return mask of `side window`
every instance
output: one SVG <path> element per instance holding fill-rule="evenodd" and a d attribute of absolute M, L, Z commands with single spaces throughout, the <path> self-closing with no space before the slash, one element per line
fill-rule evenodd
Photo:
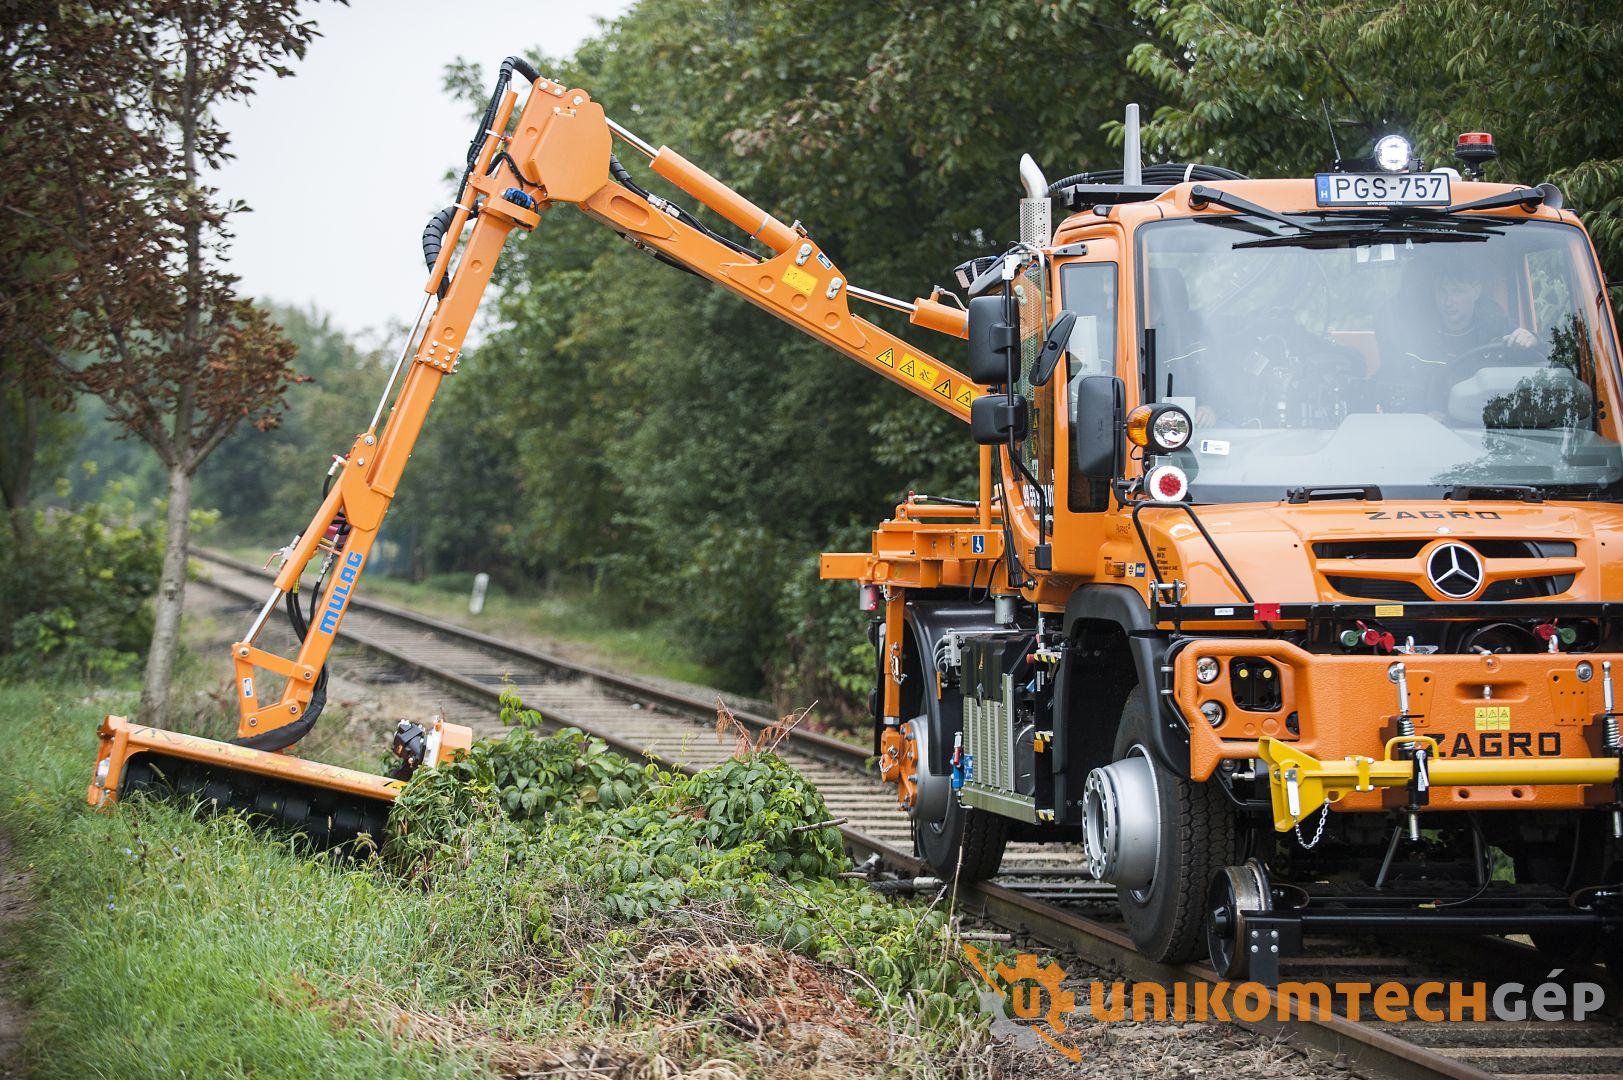
<path fill-rule="evenodd" d="M 1119 267 L 1113 263 L 1068 264 L 1061 270 L 1061 300 L 1065 310 L 1076 313 L 1077 317 L 1068 346 L 1067 396 L 1072 444 L 1069 450 L 1073 462 L 1076 427 L 1076 389 L 1081 379 L 1094 375 L 1114 375 L 1116 366 L 1117 316 Z M 1072 475 L 1067 505 L 1074 512 L 1098 512 L 1108 507 L 1107 485 L 1096 485 Z"/>

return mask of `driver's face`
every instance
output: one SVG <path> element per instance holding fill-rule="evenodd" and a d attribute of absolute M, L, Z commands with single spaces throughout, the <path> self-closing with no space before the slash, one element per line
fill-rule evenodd
<path fill-rule="evenodd" d="M 1482 289 L 1478 284 L 1464 280 L 1443 278 L 1434 283 L 1434 299 L 1444 331 L 1452 333 L 1461 333 L 1470 327 L 1476 303 Z"/>

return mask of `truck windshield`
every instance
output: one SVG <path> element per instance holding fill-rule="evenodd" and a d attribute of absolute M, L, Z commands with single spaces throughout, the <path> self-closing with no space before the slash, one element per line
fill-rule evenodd
<path fill-rule="evenodd" d="M 1141 227 L 1141 327 L 1156 331 L 1145 399 L 1181 403 L 1195 420 L 1195 436 L 1174 460 L 1188 472 L 1196 502 L 1274 501 L 1292 487 L 1379 486 L 1387 498 L 1434 498 L 1454 486 L 1531 486 L 1553 497 L 1612 498 L 1622 476 L 1613 336 L 1598 278 L 1581 231 L 1551 222 L 1472 219 L 1451 230 L 1379 216 L 1345 219 L 1346 231 L 1310 234 L 1240 215 L 1217 214 Z"/>

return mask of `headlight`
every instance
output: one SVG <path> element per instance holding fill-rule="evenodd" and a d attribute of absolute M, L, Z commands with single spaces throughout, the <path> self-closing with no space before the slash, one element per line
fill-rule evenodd
<path fill-rule="evenodd" d="M 1200 710 L 1207 723 L 1214 728 L 1222 724 L 1225 714 L 1225 710 L 1219 702 L 1213 701 L 1207 701 L 1200 704 Z"/>
<path fill-rule="evenodd" d="M 109 756 L 101 759 L 96 766 L 94 771 L 93 782 L 94 786 L 104 789 L 109 773 L 111 761 L 111 757 Z"/>
<path fill-rule="evenodd" d="M 1151 443 L 1164 453 L 1170 453 L 1180 449 L 1188 443 L 1192 432 L 1192 422 L 1189 416 L 1183 409 L 1176 406 L 1166 406 L 1158 411 L 1151 423 L 1149 435 Z"/>
<path fill-rule="evenodd" d="M 1220 672 L 1219 662 L 1213 657 L 1204 656 L 1197 659 L 1195 671 L 1198 681 L 1203 684 L 1210 684 L 1216 680 Z"/>
<path fill-rule="evenodd" d="M 1402 172 L 1410 167 L 1412 160 L 1412 148 L 1410 142 L 1402 135 L 1388 135 L 1379 140 L 1375 145 L 1374 156 L 1376 164 L 1383 170 L 1390 172 Z"/>
<path fill-rule="evenodd" d="M 1127 436 L 1130 442 L 1159 454 L 1173 453 L 1187 445 L 1192 433 L 1192 422 L 1187 412 L 1179 406 L 1164 403 L 1142 405 L 1132 410 L 1127 419 Z"/>

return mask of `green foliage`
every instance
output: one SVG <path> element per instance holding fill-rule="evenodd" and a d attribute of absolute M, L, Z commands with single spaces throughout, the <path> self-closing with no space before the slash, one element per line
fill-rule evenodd
<path fill-rule="evenodd" d="M 416 774 L 396 802 L 384 855 L 392 866 L 441 887 L 527 898 L 516 932 L 559 949 L 543 911 L 543 898 L 564 893 L 609 940 L 628 940 L 697 911 L 726 911 L 766 940 L 821 962 L 856 969 L 864 978 L 856 1000 L 886 1013 L 913 1010 L 937 1036 L 956 1030 L 957 1018 L 974 1012 L 975 992 L 946 945 L 944 912 L 881 900 L 862 885 L 837 878 L 848 863 L 822 797 L 806 779 L 773 753 L 750 754 L 689 776 L 630 766 L 572 728 L 541 739 L 523 725 L 507 736 L 516 749 L 482 740 L 462 762 Z M 504 698 L 504 718 L 533 726 L 539 717 Z"/>
<path fill-rule="evenodd" d="M 150 1077 L 194 1076 L 469 1077 L 562 1074 L 584 1060 L 631 1075 L 686 1072 L 732 1060 L 745 1075 L 985 1075 L 965 1068 L 987 1049 L 973 985 L 960 969 L 942 911 L 875 897 L 863 884 L 764 869 L 774 814 L 820 821 L 822 803 L 800 805 L 811 790 L 756 808 L 749 794 L 716 802 L 733 849 L 711 846 L 692 795 L 719 795 L 719 776 L 704 784 L 636 769 L 637 799 L 612 806 L 587 801 L 584 776 L 560 784 L 552 810 L 569 819 L 510 818 L 496 798 L 445 831 L 433 871 L 404 878 L 384 865 L 319 857 L 234 815 L 202 817 L 184 807 L 139 796 L 103 814 L 82 804 L 98 716 L 133 706 L 133 695 L 46 684 L 0 685 L 0 737 L 16 750 L 0 761 L 0 823 L 12 843 L 6 869 L 18 877 L 5 945 L 10 976 L 29 1004 L 23 1059 L 31 1075 Z M 594 770 L 598 754 L 574 733 L 539 739 L 517 730 L 543 775 L 574 751 Z M 737 762 L 731 779 L 753 794 L 792 780 L 780 762 Z M 405 794 L 445 788 L 444 771 L 416 776 Z M 495 767 L 462 783 L 502 791 Z M 531 716 L 512 702 L 506 710 L 519 722 Z"/>
<path fill-rule="evenodd" d="M 431 421 L 419 461 L 448 462 L 482 439 L 498 449 L 485 476 L 459 476 L 466 489 L 500 492 L 504 502 L 472 518 L 523 571 L 587 576 L 633 620 L 671 619 L 681 640 L 739 690 L 770 682 L 780 701 L 820 699 L 823 713 L 855 712 L 871 656 L 847 585 L 815 582 L 817 552 L 867 547 L 867 532 L 910 490 L 971 494 L 977 458 L 961 424 L 716 287 L 646 258 L 580 215 L 550 215 L 531 239 L 510 244 L 496 270 L 493 329 L 437 404 L 460 419 Z M 946 282 L 958 261 L 1002 248 L 1016 233 L 1018 155 L 1031 151 L 1055 177 L 1115 160 L 1100 125 L 1147 89 L 1124 58 L 1151 30 L 1124 17 L 1121 0 L 1007 1 L 949 6 L 823 5 L 801 0 L 766 6 L 690 0 L 639 4 L 568 59 L 541 63 L 545 73 L 589 90 L 613 116 L 653 142 L 672 146 L 786 220 L 802 220 L 852 281 L 908 297 Z M 960 342 L 910 329 L 891 313 L 868 307 L 860 312 L 955 364 L 964 363 Z M 482 108 L 489 88 L 476 68 L 456 69 L 451 86 Z M 642 184 L 701 210 L 627 158 Z M 438 500 L 401 508 L 421 528 Z M 415 473 L 402 488 L 407 502 L 421 481 Z"/>
<path fill-rule="evenodd" d="M 1345 157 L 1366 156 L 1379 133 L 1405 131 L 1429 165 L 1450 165 L 1458 132 L 1492 131 L 1502 157 L 1486 171 L 1489 180 L 1534 184 L 1548 179 L 1564 189 L 1569 205 L 1581 213 L 1612 279 L 1623 273 L 1623 135 L 1615 121 L 1615 103 L 1623 93 L 1623 29 L 1614 4 L 1600 0 L 1520 0 L 1491 4 L 1452 0 L 1427 3 L 1289 4 L 1267 0 L 1132 0 L 1133 11 L 1172 40 L 1165 48 L 1143 43 L 1132 54 L 1132 67 L 1172 98 L 1145 133 L 1147 146 L 1264 175 L 1297 175 L 1326 167 L 1334 157 L 1324 119 L 1328 107 Z"/>
<path fill-rule="evenodd" d="M 27 1001 L 27 1024 L 19 1063 L 30 1076 L 153 1078 L 181 1077 L 316 1076 L 337 1080 L 482 1076 L 475 1054 L 390 1037 L 382 1026 L 348 1023 L 334 1001 L 346 993 L 400 984 L 407 970 L 419 1003 L 452 1000 L 468 991 L 462 956 L 421 948 L 422 928 L 438 916 L 432 898 L 393 886 L 374 871 L 310 857 L 229 815 L 203 822 L 184 807 L 136 799 L 115 813 L 93 813 L 82 802 L 99 716 L 133 709 L 135 695 L 101 685 L 93 697 L 71 683 L 0 684 L 0 734 L 13 749 L 0 764 L 0 818 L 9 841 L 5 871 L 12 876 L 5 947 L 12 988 Z"/>
<path fill-rule="evenodd" d="M 146 603 L 155 590 L 161 558 L 156 526 L 136 522 L 133 505 L 115 484 L 103 500 L 75 510 L 34 510 L 25 540 L 14 547 L 0 569 L 0 676 L 15 677 L 53 673 L 90 675 L 117 672 L 135 661 L 150 637 L 153 619 Z"/>

